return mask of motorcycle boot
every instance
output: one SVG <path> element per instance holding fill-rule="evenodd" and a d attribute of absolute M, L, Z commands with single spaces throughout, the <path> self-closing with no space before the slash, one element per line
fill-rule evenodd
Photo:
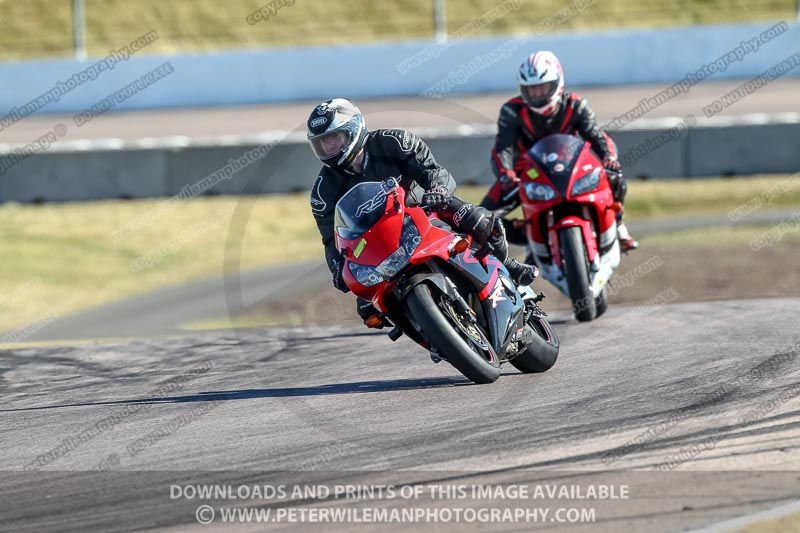
<path fill-rule="evenodd" d="M 367 327 L 375 329 L 382 329 L 391 324 L 383 318 L 378 310 L 371 301 L 360 298 L 357 298 L 356 311 L 359 316 Z"/>

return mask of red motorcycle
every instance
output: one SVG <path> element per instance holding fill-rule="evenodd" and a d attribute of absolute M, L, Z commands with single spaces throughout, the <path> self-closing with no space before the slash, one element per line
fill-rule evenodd
<path fill-rule="evenodd" d="M 621 207 L 614 199 L 607 172 L 599 158 L 592 152 L 590 143 L 572 135 L 556 134 L 541 139 L 518 160 L 517 171 L 521 179 L 519 191 L 525 221 L 528 244 L 541 275 L 572 300 L 574 314 L 579 321 L 589 321 L 602 315 L 607 309 L 605 287 L 620 262 L 620 248 L 617 235 L 616 214 Z M 613 142 L 608 138 L 612 150 L 616 152 Z"/>
<path fill-rule="evenodd" d="M 517 287 L 500 261 L 489 255 L 487 246 L 473 250 L 471 237 L 456 233 L 445 223 L 419 206 L 405 206 L 406 193 L 395 178 L 382 182 L 367 182 L 356 185 L 338 201 L 335 212 L 336 245 L 345 258 L 344 279 L 351 291 L 360 297 L 372 301 L 381 312 L 381 318 L 394 326 L 388 336 L 395 342 L 403 333 L 429 351 L 434 362 L 444 359 L 475 383 L 491 383 L 500 376 L 500 364 L 508 362 L 523 372 L 544 372 L 555 364 L 559 350 L 559 341 L 538 303 L 543 297 L 527 286 Z"/>

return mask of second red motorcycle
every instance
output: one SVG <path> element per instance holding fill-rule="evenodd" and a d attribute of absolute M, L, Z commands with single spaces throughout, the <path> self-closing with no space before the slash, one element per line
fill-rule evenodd
<path fill-rule="evenodd" d="M 555 134 L 542 139 L 518 160 L 517 172 L 521 179 L 519 191 L 525 223 L 528 245 L 535 263 L 539 268 L 543 277 L 571 299 L 575 316 L 580 321 L 589 321 L 603 314 L 607 310 L 606 286 L 620 262 L 620 249 L 617 232 L 616 213 L 622 208 L 614 199 L 607 173 L 600 160 L 592 151 L 589 143 L 578 137 L 562 134 Z"/>

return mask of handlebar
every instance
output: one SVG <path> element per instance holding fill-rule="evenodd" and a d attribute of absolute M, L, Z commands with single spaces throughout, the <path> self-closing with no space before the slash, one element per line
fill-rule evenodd
<path fill-rule="evenodd" d="M 406 208 L 419 208 L 423 209 L 425 213 L 429 216 L 437 211 L 435 206 L 423 206 L 420 202 L 408 203 L 408 201 L 405 205 Z"/>
<path fill-rule="evenodd" d="M 519 185 L 517 185 L 503 197 L 503 201 L 507 201 L 511 199 L 519 193 Z"/>

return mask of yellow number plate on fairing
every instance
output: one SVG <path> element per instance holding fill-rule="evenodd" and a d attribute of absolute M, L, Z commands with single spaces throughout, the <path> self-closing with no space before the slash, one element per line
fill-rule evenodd
<path fill-rule="evenodd" d="M 354 257 L 358 259 L 366 246 L 367 242 L 364 238 L 362 238 L 357 245 L 354 251 Z"/>

